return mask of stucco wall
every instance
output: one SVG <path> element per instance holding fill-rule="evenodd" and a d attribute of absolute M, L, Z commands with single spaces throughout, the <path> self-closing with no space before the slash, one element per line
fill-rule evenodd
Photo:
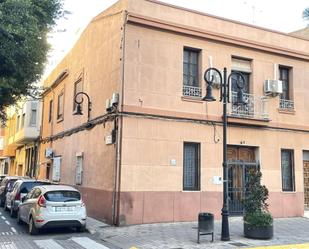
<path fill-rule="evenodd" d="M 98 125 L 91 129 L 84 130 L 49 141 L 48 138 L 77 127 L 87 122 L 87 100 L 84 96 L 83 111 L 84 115 L 80 116 L 73 115 L 74 84 L 81 76 L 83 85 L 82 90 L 89 95 L 92 103 L 91 120 L 106 114 L 106 99 L 111 98 L 113 93 L 119 93 L 121 84 L 121 48 L 123 19 L 122 4 L 118 3 L 105 12 L 94 19 L 83 33 L 73 48 L 44 82 L 45 87 L 50 87 L 44 97 L 42 136 L 43 142 L 40 146 L 40 178 L 46 178 L 46 167 L 48 163 L 52 166 L 52 160 L 45 157 L 45 148 L 52 148 L 55 156 L 62 156 L 60 183 L 75 185 L 76 161 L 76 153 L 83 153 L 83 180 L 82 185 L 76 186 L 81 190 L 90 216 L 111 222 L 112 208 L 112 192 L 114 187 L 115 155 L 115 145 L 105 145 L 105 137 L 111 134 L 114 125 L 112 120 Z M 64 95 L 64 103 L 63 120 L 57 120 L 58 96 L 62 91 Z M 53 100 L 52 122 L 49 122 L 49 100 Z M 66 71 L 66 75 L 60 82 L 55 84 L 56 78 Z M 51 180 L 52 170 L 49 175 Z"/>

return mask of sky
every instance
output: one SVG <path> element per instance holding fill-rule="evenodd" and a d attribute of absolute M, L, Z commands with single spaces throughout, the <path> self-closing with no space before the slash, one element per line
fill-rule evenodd
<path fill-rule="evenodd" d="M 302 13 L 305 8 L 309 7 L 309 0 L 220 0 L 162 0 L 160 1 L 172 4 L 218 16 L 262 27 L 287 33 L 304 28 L 309 22 L 305 22 L 302 18 Z M 50 72 L 60 61 L 72 47 L 80 35 L 91 19 L 116 2 L 118 0 L 64 0 L 64 9 L 72 13 L 66 15 L 58 20 L 56 25 L 53 30 L 48 36 L 48 40 L 51 45 L 51 49 L 49 54 L 45 72 L 44 79 Z"/>

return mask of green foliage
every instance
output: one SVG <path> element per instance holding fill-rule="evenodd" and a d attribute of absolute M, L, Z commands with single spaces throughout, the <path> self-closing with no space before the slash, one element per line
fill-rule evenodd
<path fill-rule="evenodd" d="M 249 177 L 247 185 L 247 192 L 245 197 L 243 201 L 245 212 L 244 221 L 258 227 L 261 224 L 268 224 L 268 225 L 272 223 L 272 218 L 268 211 L 268 206 L 267 202 L 269 194 L 267 187 L 265 185 L 261 185 L 261 181 L 262 173 L 258 171 L 252 171 L 249 173 Z"/>
<path fill-rule="evenodd" d="M 29 95 L 34 87 L 34 83 L 38 81 L 43 73 L 44 65 L 49 47 L 46 36 L 53 24 L 55 19 L 61 14 L 61 0 L 0 0 L 0 91 L 0 119 L 5 117 L 4 108 L 14 103 L 23 96 Z"/>
<path fill-rule="evenodd" d="M 309 7 L 307 8 L 303 11 L 303 17 L 305 20 L 309 20 Z"/>
<path fill-rule="evenodd" d="M 245 222 L 249 223 L 249 224 L 254 226 L 257 227 L 268 226 L 272 224 L 273 223 L 273 219 L 270 213 L 266 212 L 255 212 L 255 213 L 248 214 L 250 213 L 245 214 L 244 218 Z"/>

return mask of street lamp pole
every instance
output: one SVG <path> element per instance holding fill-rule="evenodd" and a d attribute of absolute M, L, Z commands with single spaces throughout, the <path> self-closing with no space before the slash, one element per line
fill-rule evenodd
<path fill-rule="evenodd" d="M 223 77 L 219 70 L 215 68 L 209 68 L 205 71 L 204 78 L 207 84 L 206 96 L 201 100 L 208 101 L 213 101 L 217 100 L 212 96 L 212 86 L 215 79 L 220 79 L 220 100 L 223 104 L 223 164 L 222 162 L 223 170 L 223 204 L 221 212 L 222 219 L 221 236 L 222 241 L 230 241 L 229 227 L 229 223 L 228 216 L 229 218 L 228 195 L 228 176 L 227 153 L 227 105 L 230 101 L 229 94 L 230 96 L 230 82 L 232 75 L 237 76 L 236 81 L 236 85 L 238 89 L 237 96 L 237 100 L 234 104 L 245 104 L 245 101 L 243 99 L 243 95 L 242 90 L 244 86 L 244 78 L 242 74 L 238 72 L 233 72 L 227 77 L 227 70 L 228 69 L 224 68 L 223 73 Z M 242 84 L 240 84 L 239 80 L 241 78 Z M 219 78 L 215 77 L 218 76 Z"/>

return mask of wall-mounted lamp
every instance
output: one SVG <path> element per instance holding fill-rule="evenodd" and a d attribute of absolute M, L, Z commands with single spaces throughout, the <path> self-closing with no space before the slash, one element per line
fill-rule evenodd
<path fill-rule="evenodd" d="M 88 105 L 88 109 L 87 120 L 89 123 L 90 117 L 90 115 L 92 104 L 90 100 L 90 99 L 89 95 L 84 92 L 79 92 L 75 95 L 74 100 L 74 102 L 77 104 L 75 112 L 74 111 L 73 115 L 83 115 L 81 104 L 82 104 L 84 100 L 82 96 L 81 100 L 78 100 L 78 96 L 83 95 L 85 95 L 87 97 Z"/>

